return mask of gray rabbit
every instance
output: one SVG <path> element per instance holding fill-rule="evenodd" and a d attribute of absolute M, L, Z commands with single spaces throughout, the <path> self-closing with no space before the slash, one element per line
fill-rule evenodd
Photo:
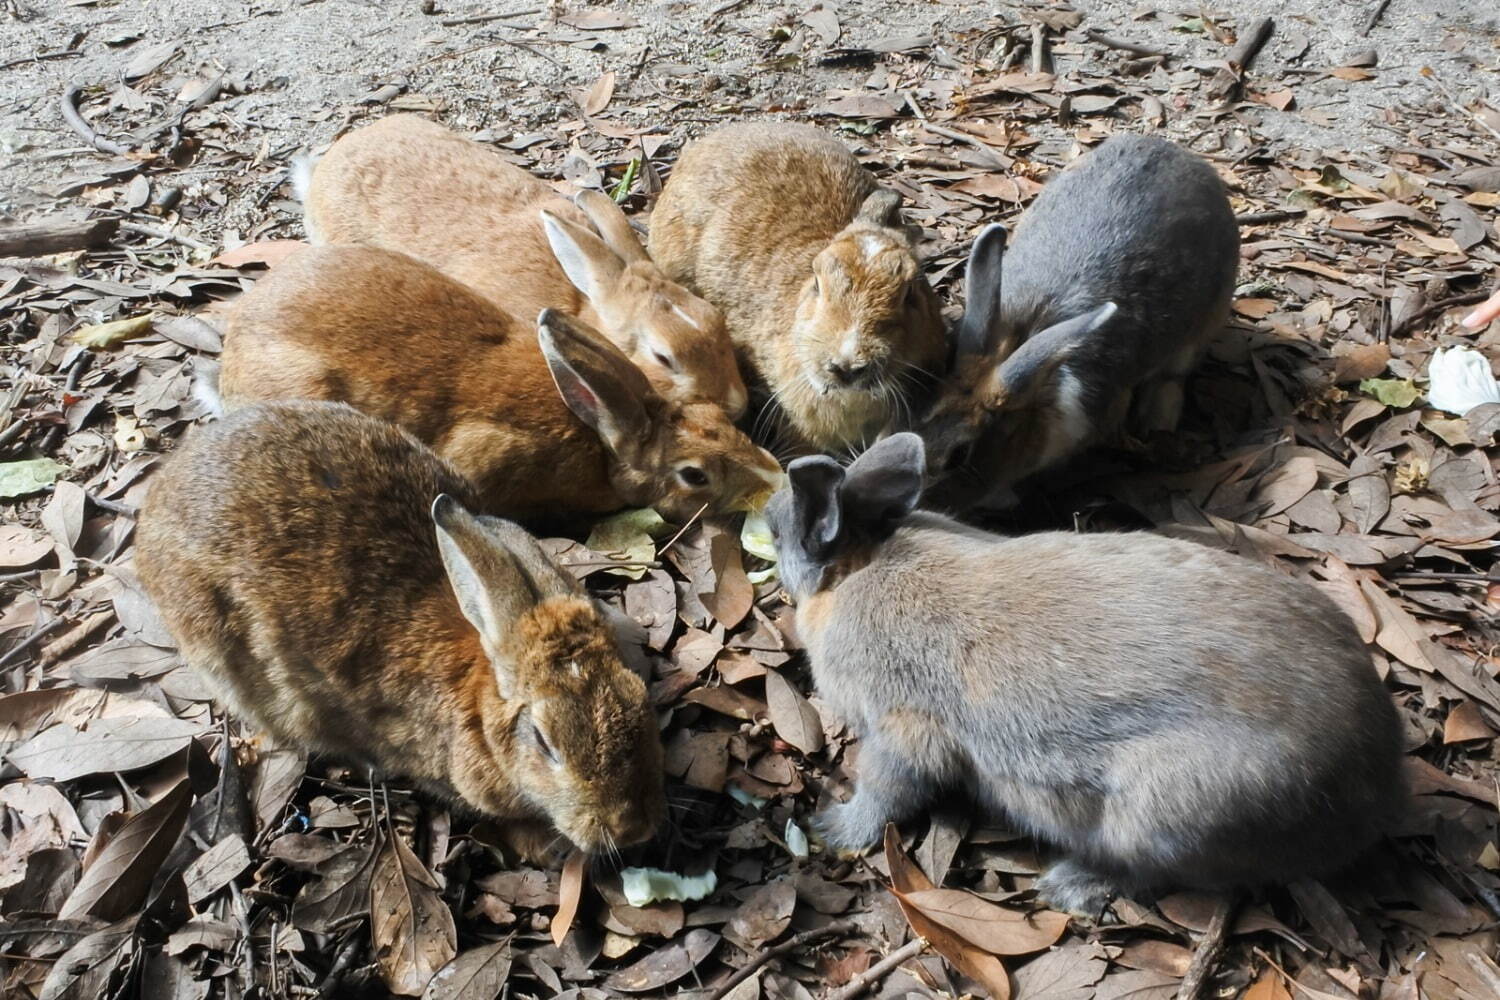
<path fill-rule="evenodd" d="M 905 432 L 879 442 L 846 469 L 824 456 L 798 459 L 767 509 L 785 586 L 797 604 L 797 622 L 821 696 L 861 737 L 855 795 L 820 818 L 825 842 L 841 849 L 876 842 L 885 824 L 919 813 L 943 790 L 969 791 L 981 807 L 1057 848 L 1062 856 L 1037 883 L 1040 893 L 1058 908 L 1097 915 L 1111 893 L 1180 886 L 1211 888 L 1284 881 L 1339 868 L 1378 837 L 1404 800 L 1397 715 L 1352 624 L 1319 590 L 1236 556 L 1150 533 L 993 535 L 933 513 L 916 512 L 925 465 L 921 438 Z"/>
<path fill-rule="evenodd" d="M 1183 384 L 1205 342 L 1226 323 L 1238 265 L 1239 231 L 1222 184 L 1213 167 L 1187 150 L 1160 138 L 1119 134 L 1073 163 L 1045 187 L 1021 218 L 1013 241 L 999 224 L 983 229 L 972 248 L 967 271 L 967 310 L 956 331 L 953 372 L 918 429 L 928 443 L 934 504 L 953 510 L 1011 504 L 1014 484 L 1101 439 L 1175 429 L 1183 405 Z"/>

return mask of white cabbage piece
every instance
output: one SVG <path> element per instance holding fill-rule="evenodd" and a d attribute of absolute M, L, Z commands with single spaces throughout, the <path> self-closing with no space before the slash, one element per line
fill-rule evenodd
<path fill-rule="evenodd" d="M 688 876 L 659 869 L 632 867 L 621 871 L 623 892 L 628 903 L 637 907 L 664 901 L 690 901 L 701 900 L 711 894 L 717 886 L 717 874 L 711 869 L 698 876 Z"/>
<path fill-rule="evenodd" d="M 1468 347 L 1455 347 L 1435 351 L 1430 362 L 1428 374 L 1430 383 L 1427 398 L 1430 406 L 1460 416 L 1485 403 L 1500 403 L 1500 384 L 1492 374 L 1489 361 L 1484 355 Z"/>

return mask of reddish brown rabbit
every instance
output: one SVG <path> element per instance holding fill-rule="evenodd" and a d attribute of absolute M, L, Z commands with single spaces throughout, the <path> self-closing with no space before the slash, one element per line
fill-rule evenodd
<path fill-rule="evenodd" d="M 434 793 L 457 798 L 486 814 L 509 822 L 514 843 L 528 859 L 547 860 L 557 833 L 592 853 L 649 838 L 665 814 L 661 746 L 642 680 L 623 666 L 610 627 L 570 574 L 559 569 L 520 527 L 471 513 L 480 497 L 457 471 L 399 428 L 336 403 L 280 403 L 243 409 L 196 430 L 156 477 L 139 517 L 137 569 L 188 663 L 204 674 L 233 712 L 283 741 L 412 778 Z"/>
<path fill-rule="evenodd" d="M 538 179 L 477 142 L 416 116 L 397 114 L 340 138 L 314 167 L 305 161 L 300 181 L 310 239 L 333 244 L 367 244 L 414 255 L 464 283 L 512 315 L 529 319 L 548 307 L 579 317 L 621 347 L 668 399 L 714 401 L 737 419 L 748 398 L 718 309 L 664 277 L 645 252 L 621 209 L 599 191 L 580 192 L 575 206 Z"/>
<path fill-rule="evenodd" d="M 867 443 L 899 417 L 909 417 L 910 401 L 932 383 L 946 356 L 945 333 L 937 298 L 922 275 L 910 236 L 901 224 L 899 195 L 879 187 L 846 147 L 817 128 L 784 123 L 741 123 L 723 127 L 686 146 L 652 215 L 650 250 L 663 272 L 723 309 L 732 341 L 767 389 L 792 443 L 804 448 L 841 451 Z"/>
<path fill-rule="evenodd" d="M 434 268 L 403 254 L 367 247 L 311 247 L 286 260 L 247 294 L 232 316 L 225 340 L 219 387 L 226 406 L 280 399 L 338 400 L 407 428 L 476 483 L 484 511 L 522 519 L 602 513 L 628 506 L 652 506 L 679 524 L 706 504 L 712 514 L 757 508 L 780 481 L 780 467 L 710 402 L 672 403 L 657 395 L 640 371 L 611 343 L 579 322 L 548 310 L 536 326 L 515 319 Z"/>

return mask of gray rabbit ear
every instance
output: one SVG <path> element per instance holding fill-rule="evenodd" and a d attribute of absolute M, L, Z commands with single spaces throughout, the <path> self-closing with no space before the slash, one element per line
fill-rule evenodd
<path fill-rule="evenodd" d="M 915 508 L 921 497 L 926 460 L 924 443 L 918 435 L 903 431 L 883 439 L 862 454 L 849 466 L 840 492 L 844 516 L 850 523 L 857 523 L 867 530 L 883 533 Z"/>
<path fill-rule="evenodd" d="M 815 558 L 826 555 L 838 538 L 842 525 L 839 488 L 845 477 L 844 469 L 827 456 L 810 456 L 795 460 L 789 465 L 787 473 L 792 493 L 792 510 L 793 522 L 804 550 Z"/>
<path fill-rule="evenodd" d="M 987 355 L 993 348 L 998 331 L 1002 286 L 1002 264 L 1008 238 L 1008 229 L 1000 224 L 991 224 L 983 229 L 972 246 L 967 265 L 965 310 L 957 331 L 957 353 L 960 358 Z"/>
<path fill-rule="evenodd" d="M 858 211 L 856 218 L 860 221 L 879 226 L 897 227 L 900 221 L 901 197 L 897 192 L 884 188 L 878 188 L 865 198 Z"/>
<path fill-rule="evenodd" d="M 1087 345 L 1115 316 L 1118 307 L 1112 302 L 1107 302 L 1095 309 L 1055 324 L 1030 337 L 997 368 L 994 378 L 993 395 L 986 405 L 991 409 L 1016 408 L 1030 405 L 1055 382 L 1057 374 L 1066 361 Z"/>
<path fill-rule="evenodd" d="M 440 557 L 462 614 L 475 628 L 486 652 L 496 664 L 502 694 L 508 689 L 511 679 L 496 654 L 517 620 L 543 597 L 543 591 L 511 551 L 503 534 L 485 522 L 499 519 L 478 518 L 450 495 L 442 494 L 434 500 L 431 513 L 435 525 Z M 498 522 L 523 536 L 534 546 L 524 530 L 508 522 Z"/>

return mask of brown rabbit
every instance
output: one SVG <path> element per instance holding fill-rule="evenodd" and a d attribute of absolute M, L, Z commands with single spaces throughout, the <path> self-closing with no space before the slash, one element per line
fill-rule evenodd
<path fill-rule="evenodd" d="M 901 224 L 899 195 L 880 187 L 843 145 L 814 127 L 783 123 L 740 123 L 721 128 L 686 146 L 652 215 L 650 252 L 665 274 L 691 288 L 723 310 L 732 340 L 767 389 L 796 446 L 835 451 L 860 446 L 909 410 L 909 398 L 924 390 L 946 358 L 945 333 L 937 298 L 923 276 L 909 235 Z"/>
<path fill-rule="evenodd" d="M 577 316 L 603 333 L 632 358 L 663 395 L 678 400 L 706 399 L 717 403 L 736 419 L 743 413 L 748 399 L 719 310 L 663 276 L 646 254 L 623 212 L 611 199 L 596 190 L 579 193 L 575 207 L 540 180 L 476 142 L 417 116 L 395 115 L 340 138 L 314 166 L 303 160 L 299 179 L 309 236 L 315 242 L 370 245 L 412 254 L 467 285 L 514 316 L 529 318 L 550 307 Z"/>
<path fill-rule="evenodd" d="M 197 429 L 155 478 L 139 516 L 136 563 L 141 577 L 187 662 L 209 679 L 234 714 L 253 722 L 281 741 L 409 777 L 434 794 L 453 797 L 511 825 L 512 842 L 527 858 L 546 860 L 556 832 L 591 853 L 649 838 L 664 817 L 663 753 L 642 680 L 623 666 L 609 625 L 570 574 L 557 568 L 525 531 L 508 521 L 471 514 L 480 497 L 458 472 L 402 430 L 340 404 L 301 402 L 249 407 Z"/>
<path fill-rule="evenodd" d="M 231 316 L 222 357 L 220 388 L 226 406 L 280 399 L 324 399 L 344 402 L 405 427 L 477 483 L 481 506 L 487 512 L 522 519 L 608 512 L 626 506 L 652 506 L 679 524 L 707 504 L 712 514 L 757 508 L 781 480 L 780 466 L 709 402 L 676 403 L 660 398 L 630 360 L 601 335 L 553 310 L 545 311 L 537 329 L 512 317 L 434 268 L 405 255 L 366 246 L 310 247 L 288 258 L 246 295 Z"/>

